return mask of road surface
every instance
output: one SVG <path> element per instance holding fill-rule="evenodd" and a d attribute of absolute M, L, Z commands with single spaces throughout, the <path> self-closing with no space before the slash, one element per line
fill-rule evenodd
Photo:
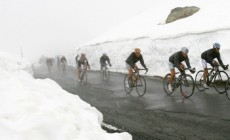
<path fill-rule="evenodd" d="M 162 79 L 155 77 L 146 77 L 147 87 L 147 92 L 143 97 L 139 97 L 134 89 L 130 94 L 126 94 L 123 89 L 123 84 L 124 74 L 116 73 L 111 73 L 111 77 L 109 81 L 102 81 L 100 78 L 100 72 L 88 71 L 88 83 L 85 87 L 80 85 L 75 82 L 75 70 L 71 68 L 68 69 L 66 73 L 55 71 L 48 73 L 46 69 L 41 69 L 41 68 L 36 70 L 34 76 L 36 78 L 50 78 L 57 82 L 62 88 L 71 93 L 80 96 L 80 98 L 98 109 L 103 115 L 105 123 L 119 128 L 116 132 L 123 131 L 129 132 L 133 136 L 133 140 L 230 140 L 230 100 L 227 99 L 225 95 L 220 95 L 212 88 L 203 92 L 198 92 L 197 89 L 191 98 L 187 99 L 183 98 L 180 94 L 179 89 L 173 94 L 169 96 L 164 93 L 162 86 Z"/>

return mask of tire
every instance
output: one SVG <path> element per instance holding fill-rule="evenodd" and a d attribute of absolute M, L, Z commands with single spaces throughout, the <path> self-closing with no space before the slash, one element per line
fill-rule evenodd
<path fill-rule="evenodd" d="M 195 77 L 195 84 L 196 88 L 200 91 L 204 91 L 205 89 L 202 84 L 203 81 L 204 83 L 204 79 L 203 76 L 204 72 L 205 71 L 201 70 L 199 71 L 198 71 Z"/>
<path fill-rule="evenodd" d="M 124 79 L 124 91 L 128 94 L 130 94 L 131 90 L 132 92 L 133 87 L 127 87 L 128 79 L 128 75 L 126 75 Z"/>
<path fill-rule="evenodd" d="M 85 86 L 87 83 L 87 72 L 86 71 L 81 79 L 80 85 L 81 84 Z"/>
<path fill-rule="evenodd" d="M 219 94 L 221 94 L 225 93 L 227 89 L 226 88 L 226 83 L 227 83 L 229 79 L 228 74 L 224 71 L 219 71 L 218 75 L 217 73 L 214 79 L 214 87 Z"/>
<path fill-rule="evenodd" d="M 108 68 L 107 68 L 104 73 L 104 78 L 105 80 L 109 80 L 110 78 L 110 72 Z"/>
<path fill-rule="evenodd" d="M 229 92 L 230 88 L 230 78 L 226 84 L 226 95 L 229 100 L 230 100 L 230 90 Z"/>
<path fill-rule="evenodd" d="M 180 86 L 180 90 L 183 97 L 184 96 L 186 98 L 187 98 L 191 97 L 194 92 L 195 87 L 194 80 L 192 76 L 188 74 L 185 75 L 186 78 L 183 77 L 182 80 L 182 82 Z"/>
<path fill-rule="evenodd" d="M 165 92 L 167 95 L 170 95 L 174 92 L 170 92 L 168 89 L 168 83 L 169 79 L 171 76 L 171 74 L 168 74 L 164 77 L 163 82 L 163 88 Z M 174 77 L 174 79 L 175 79 L 175 78 Z"/>
<path fill-rule="evenodd" d="M 136 88 L 136 90 L 139 96 L 141 97 L 145 94 L 146 90 L 146 82 L 144 77 L 139 75 L 139 77 L 136 82 L 135 84 Z"/>

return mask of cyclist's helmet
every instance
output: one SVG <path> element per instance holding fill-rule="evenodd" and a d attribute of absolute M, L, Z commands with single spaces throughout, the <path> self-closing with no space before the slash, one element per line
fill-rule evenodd
<path fill-rule="evenodd" d="M 182 52 L 187 53 L 189 52 L 189 49 L 186 47 L 182 47 L 181 50 Z"/>
<path fill-rule="evenodd" d="M 84 57 L 87 55 L 85 53 L 81 53 L 81 56 Z"/>
<path fill-rule="evenodd" d="M 214 43 L 213 45 L 213 49 L 214 48 L 220 49 L 221 45 L 218 43 Z"/>
<path fill-rule="evenodd" d="M 141 52 L 140 48 L 135 48 L 134 52 L 137 53 L 141 53 Z"/>
<path fill-rule="evenodd" d="M 103 56 L 107 56 L 107 54 L 105 53 L 103 53 Z"/>

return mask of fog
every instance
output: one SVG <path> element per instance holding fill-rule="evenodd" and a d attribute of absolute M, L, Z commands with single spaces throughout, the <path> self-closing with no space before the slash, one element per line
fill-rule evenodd
<path fill-rule="evenodd" d="M 124 1 L 120 0 L 76 0 L 41 0 L 37 1 L 23 0 L 2 0 L 0 3 L 0 20 L 1 18 L 0 27 L 0 51 L 4 51 L 9 52 L 15 55 L 21 55 L 21 50 L 23 57 L 33 62 L 37 60 L 42 55 L 50 57 L 57 55 L 69 54 L 74 48 L 91 40 L 104 33 L 133 16 L 143 12 L 150 8 L 154 5 L 154 1 L 150 0 L 128 0 Z"/>

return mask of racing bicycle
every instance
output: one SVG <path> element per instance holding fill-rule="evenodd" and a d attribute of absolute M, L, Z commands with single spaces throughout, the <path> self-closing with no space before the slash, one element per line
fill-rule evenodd
<path fill-rule="evenodd" d="M 172 82 L 172 91 L 171 93 L 168 89 L 169 80 L 171 76 L 171 74 L 170 73 L 166 74 L 166 75 L 163 80 L 163 86 L 164 90 L 167 95 L 171 95 L 178 87 L 180 87 L 180 91 L 182 96 L 186 98 L 187 98 L 191 97 L 194 92 L 195 85 L 193 77 L 189 74 L 186 74 L 185 72 L 186 70 L 190 70 L 189 68 L 185 68 L 182 72 L 177 72 L 175 76 L 173 81 Z M 180 74 L 179 75 L 179 76 L 176 75 Z"/>
<path fill-rule="evenodd" d="M 81 66 L 79 73 L 80 71 L 80 79 L 79 83 L 80 85 L 84 85 L 84 87 L 87 83 L 87 66 L 83 66 L 85 65 Z"/>
<path fill-rule="evenodd" d="M 132 89 L 135 88 L 136 88 L 136 90 L 139 96 L 141 97 L 145 94 L 146 90 L 146 82 L 144 77 L 139 74 L 139 71 L 142 70 L 146 70 L 145 75 L 147 72 L 147 70 L 145 69 L 138 69 L 136 70 L 132 69 L 133 71 L 133 73 L 129 81 L 128 78 L 129 75 L 127 75 L 129 74 L 125 75 L 124 82 L 124 89 L 127 94 L 131 93 Z"/>
<path fill-rule="evenodd" d="M 218 67 L 208 68 L 208 69 L 207 84 L 208 86 L 212 86 L 213 85 L 216 91 L 220 94 L 222 94 L 226 92 L 227 88 L 227 86 L 226 85 L 229 79 L 229 77 L 227 73 L 225 71 L 219 70 L 220 65 L 216 66 Z M 204 91 L 206 88 L 202 85 L 205 83 L 204 78 L 204 70 L 199 70 L 201 71 L 198 71 L 195 78 L 196 84 L 196 88 L 200 91 Z M 224 66 L 228 68 L 229 65 Z"/>
<path fill-rule="evenodd" d="M 110 76 L 110 72 L 108 66 L 107 68 L 107 64 L 105 64 L 102 68 L 100 75 L 101 73 L 101 79 L 104 80 L 109 80 Z"/>

